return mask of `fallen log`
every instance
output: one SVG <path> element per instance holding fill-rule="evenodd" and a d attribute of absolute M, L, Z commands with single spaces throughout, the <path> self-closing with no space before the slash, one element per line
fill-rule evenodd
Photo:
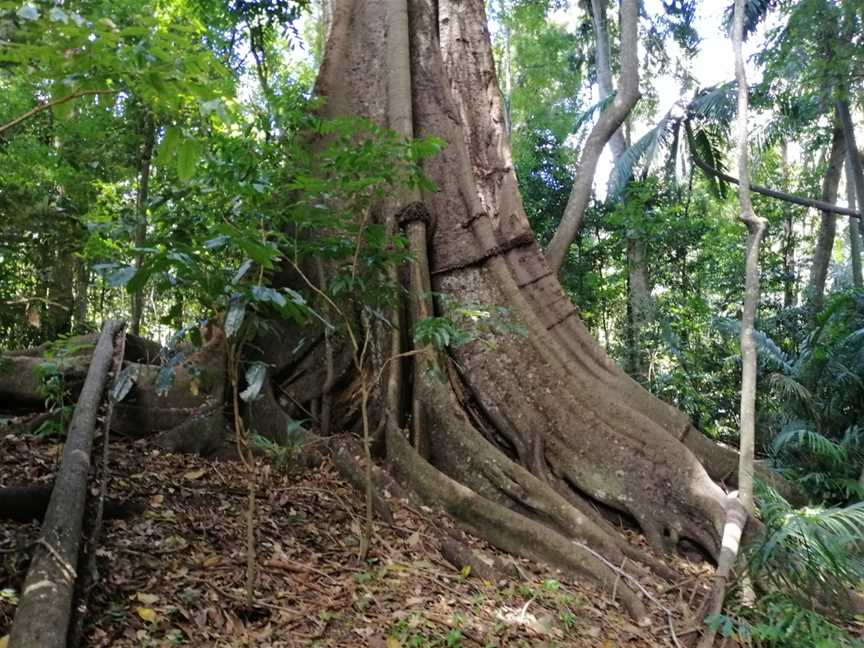
<path fill-rule="evenodd" d="M 123 326 L 121 322 L 109 321 L 105 325 L 96 348 L 69 428 L 61 462 L 46 513 L 42 529 L 27 576 L 13 623 L 9 648 L 62 648 L 66 645 L 74 592 L 90 465 L 90 458 L 98 412 L 103 399 L 114 354 L 114 337 Z"/>
<path fill-rule="evenodd" d="M 7 519 L 23 523 L 43 519 L 48 508 L 53 488 L 52 483 L 43 485 L 19 486 L 0 488 L 0 519 Z M 125 519 L 143 511 L 144 507 L 140 502 L 109 498 L 105 500 L 104 515 L 106 519 Z"/>

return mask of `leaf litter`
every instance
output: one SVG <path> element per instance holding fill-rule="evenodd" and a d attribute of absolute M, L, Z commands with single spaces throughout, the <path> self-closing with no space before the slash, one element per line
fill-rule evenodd
<path fill-rule="evenodd" d="M 292 646 L 400 648 L 480 646 L 647 647 L 674 645 L 669 621 L 682 633 L 698 625 L 688 612 L 703 596 L 713 570 L 708 565 L 674 560 L 683 580 L 677 585 L 644 576 L 639 583 L 655 598 L 654 621 L 648 628 L 635 626 L 620 605 L 607 593 L 531 562 L 504 554 L 455 528 L 449 518 L 418 504 L 389 498 L 395 518 L 391 526 L 376 520 L 376 535 L 367 562 L 357 563 L 365 507 L 362 495 L 343 482 L 329 464 L 293 477 L 276 471 L 262 458 L 256 468 L 256 573 L 253 609 L 246 605 L 246 523 L 248 487 L 240 464 L 154 450 L 147 440 L 114 439 L 109 459 L 108 497 L 144 503 L 143 512 L 126 519 L 106 520 L 97 553 L 98 578 L 90 595 L 83 645 L 90 647 L 245 646 Z M 32 546 L 38 537 L 39 525 L 4 522 L 0 528 L 0 638 L 8 634 Z M 58 442 L 26 436 L 0 437 L 0 486 L 49 483 L 60 453 Z M 439 549 L 443 542 L 454 539 L 493 561 L 505 578 L 494 583 L 447 562 Z M 630 532 L 633 543 L 642 540 Z"/>

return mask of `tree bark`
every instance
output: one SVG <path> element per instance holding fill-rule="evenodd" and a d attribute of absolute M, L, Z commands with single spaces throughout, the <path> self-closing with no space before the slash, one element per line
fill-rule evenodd
<path fill-rule="evenodd" d="M 143 112 L 141 127 L 142 143 L 138 169 L 138 186 L 136 198 L 134 246 L 138 248 L 143 248 L 146 242 L 147 230 L 147 212 L 149 201 L 149 189 L 152 160 L 156 134 L 156 127 L 153 117 L 149 113 Z M 142 288 L 132 294 L 131 332 L 135 335 L 140 335 L 144 306 L 144 293 Z M 138 271 L 143 264 L 144 256 L 142 252 L 135 252 L 135 267 Z"/>
<path fill-rule="evenodd" d="M 590 0 L 592 23 L 595 35 L 595 62 L 598 80 L 600 99 L 612 96 L 614 92 L 613 79 L 611 65 L 611 51 L 609 38 L 607 14 L 608 0 Z M 614 131 L 609 140 L 609 144 L 615 161 L 619 159 L 626 149 L 627 145 L 623 130 L 621 126 Z"/>
<path fill-rule="evenodd" d="M 754 509 L 753 488 L 755 437 L 755 413 L 757 352 L 754 335 L 760 291 L 759 247 L 767 225 L 766 221 L 755 214 L 751 201 L 749 176 L 748 91 L 743 53 L 743 39 L 745 4 L 746 0 L 736 0 L 735 6 L 733 38 L 736 78 L 738 87 L 737 150 L 738 163 L 740 219 L 747 228 L 744 301 L 742 311 L 741 330 L 742 378 L 740 413 L 740 455 L 738 484 L 739 498 L 747 512 L 752 514 Z"/>
<path fill-rule="evenodd" d="M 620 17 L 621 47 L 620 60 L 621 72 L 618 90 L 612 103 L 603 110 L 589 135 L 582 153 L 574 183 L 560 223 L 546 251 L 547 262 L 554 273 L 559 273 L 563 265 L 569 249 L 581 225 L 591 194 L 596 167 L 604 147 L 613 135 L 621 126 L 640 97 L 638 65 L 638 0 L 622 0 Z"/>
<path fill-rule="evenodd" d="M 95 427 L 114 353 L 114 337 L 123 325 L 118 322 L 107 322 L 104 327 L 90 366 L 85 384 L 77 404 L 64 446 L 61 463 L 45 516 L 42 532 L 29 569 L 15 616 L 9 642 L 10 648 L 64 648 L 66 642 L 75 585 L 76 572 L 87 492 L 90 457 Z"/>
<path fill-rule="evenodd" d="M 853 285 L 857 288 L 864 287 L 864 276 L 862 276 L 862 237 L 860 227 L 856 219 L 850 217 L 848 220 L 848 227 Z M 851 160 L 855 155 L 855 151 L 847 146 L 846 175 L 847 204 L 851 209 L 856 209 L 856 192 L 851 164 Z"/>
<path fill-rule="evenodd" d="M 844 99 L 837 102 L 837 114 L 843 130 L 846 145 L 847 183 L 854 184 L 854 194 L 859 210 L 864 208 L 864 168 L 862 168 L 862 157 L 858 150 L 854 125 L 848 101 Z M 858 235 L 853 234 L 854 227 L 850 220 L 850 234 L 853 257 L 853 277 L 856 286 L 861 286 L 861 242 L 862 222 L 857 223 L 858 229 Z M 849 199 L 849 207 L 854 210 L 853 193 L 847 188 Z"/>
<path fill-rule="evenodd" d="M 784 218 L 783 239 L 783 278 L 784 294 L 783 301 L 784 309 L 793 308 L 796 303 L 796 279 L 795 256 L 795 246 L 796 240 L 794 226 L 794 218 L 792 209 L 787 206 Z M 783 180 L 784 184 L 783 189 L 789 191 L 789 176 L 788 153 L 787 145 L 784 141 L 781 145 Z"/>
<path fill-rule="evenodd" d="M 389 99 L 401 83 L 388 70 L 407 72 L 411 93 L 411 128 L 415 137 L 435 135 L 448 142 L 444 151 L 424 165 L 439 191 L 420 194 L 420 204 L 403 220 L 414 259 L 404 276 L 410 301 L 405 310 L 407 331 L 427 312 L 440 315 L 445 305 L 427 300 L 431 293 L 446 293 L 460 302 L 506 306 L 528 333 L 492 332 L 495 353 L 479 342 L 465 344 L 438 359 L 445 383 L 425 379 L 407 364 L 402 381 L 408 407 L 401 416 L 387 409 L 388 380 L 372 385 L 370 411 L 385 412 L 386 453 L 394 472 L 419 494 L 498 547 L 548 562 L 570 573 L 588 574 L 611 589 L 618 577 L 591 550 L 619 565 L 626 557 L 659 570 L 659 566 L 613 531 L 591 503 L 597 501 L 634 516 L 655 548 L 666 548 L 687 537 L 718 556 L 725 513 L 725 496 L 684 443 L 700 446 L 685 415 L 653 397 L 611 362 L 587 332 L 535 242 L 518 195 L 482 1 L 344 0 L 333 5 L 333 25 L 315 91 L 327 97 L 324 116 L 359 115 L 390 125 L 398 123 L 390 108 L 407 104 Z M 636 618 L 644 619 L 644 606 L 632 590 L 619 584 L 616 592 Z M 388 336 L 372 347 L 409 352 L 408 337 Z M 409 27 L 389 28 L 388 12 L 407 11 Z M 391 57 L 405 56 L 404 40 L 410 59 L 395 69 Z M 405 434 L 420 419 L 423 433 Z M 388 209 L 374 213 L 386 225 Z M 417 450 L 424 438 L 428 456 Z"/>
<path fill-rule="evenodd" d="M 836 233 L 836 217 L 834 213 L 823 210 L 807 291 L 808 316 L 812 322 L 821 310 L 824 302 L 824 291 Z M 843 132 L 838 123 L 833 130 L 831 149 L 827 159 L 827 166 L 822 186 L 822 200 L 831 203 L 836 203 L 846 146 Z"/>
<path fill-rule="evenodd" d="M 642 338 L 646 324 L 650 319 L 652 304 L 647 264 L 647 244 L 643 236 L 639 235 L 630 239 L 627 244 L 628 292 L 627 326 L 628 348 L 628 373 L 644 379 L 646 372 L 646 364 L 642 348 Z M 594 28 L 596 45 L 595 61 L 601 98 L 611 96 L 614 92 L 612 76 L 610 47 L 607 22 L 607 0 L 591 0 L 592 23 Z M 614 131 L 609 141 L 614 163 L 616 164 L 628 146 L 622 126 Z"/>

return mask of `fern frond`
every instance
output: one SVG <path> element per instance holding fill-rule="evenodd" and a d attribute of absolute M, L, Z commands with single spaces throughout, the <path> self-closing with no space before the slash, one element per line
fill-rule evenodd
<path fill-rule="evenodd" d="M 772 451 L 778 455 L 796 451 L 803 451 L 810 454 L 813 458 L 833 466 L 842 467 L 849 458 L 845 448 L 840 444 L 808 427 L 806 423 L 798 421 L 792 424 L 782 431 L 774 440 L 772 444 Z"/>

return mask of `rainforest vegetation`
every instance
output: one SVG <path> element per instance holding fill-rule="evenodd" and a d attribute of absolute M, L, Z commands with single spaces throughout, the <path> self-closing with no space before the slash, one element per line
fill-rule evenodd
<path fill-rule="evenodd" d="M 1 556 L 12 555 L 0 577 L 0 645 L 361 645 L 569 645 L 620 645 L 602 633 L 586 634 L 559 583 L 582 583 L 629 617 L 637 645 L 858 646 L 864 626 L 864 296 L 861 205 L 864 198 L 864 3 L 860 0 L 461 0 L 0 0 L 0 433 L 7 462 L 0 477 Z M 314 613 L 320 629 L 293 637 L 276 601 L 263 593 L 276 560 L 266 529 L 298 514 L 278 491 L 333 472 L 353 487 L 360 509 L 353 521 L 352 592 L 379 577 L 403 515 L 428 515 L 430 535 L 453 528 L 440 548 L 460 587 L 473 573 L 491 588 L 528 577 L 499 560 L 526 561 L 549 573 L 523 600 L 552 606 L 562 629 L 507 638 L 497 626 L 452 621 L 438 636 L 377 608 L 379 628 L 340 639 L 332 609 Z M 234 481 L 238 529 L 235 594 L 243 607 L 219 640 L 196 598 L 155 611 L 155 595 L 137 592 L 137 627 L 111 608 L 113 535 L 137 518 L 155 522 L 163 494 L 123 491 L 128 472 L 150 471 L 169 493 L 173 465 L 189 484 L 211 474 Z M 158 625 L 182 607 L 191 625 Z M 337 574 L 308 563 L 326 583 Z"/>

